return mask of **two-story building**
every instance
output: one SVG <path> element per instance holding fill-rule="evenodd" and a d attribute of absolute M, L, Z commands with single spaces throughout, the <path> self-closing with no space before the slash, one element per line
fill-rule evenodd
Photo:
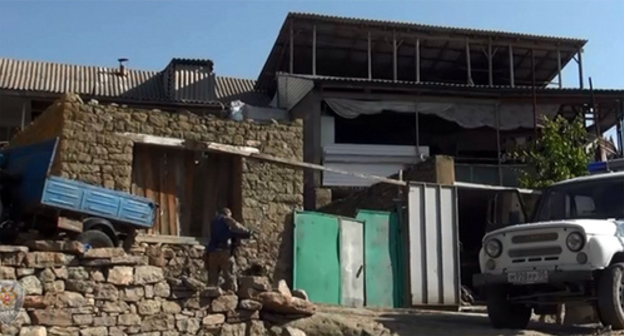
<path fill-rule="evenodd" d="M 290 12 L 286 18 L 257 80 L 216 76 L 212 60 L 173 59 L 162 71 L 133 70 L 122 58 L 118 67 L 109 68 L 0 58 L 0 142 L 6 141 L 27 124 L 64 92 L 75 92 L 84 99 L 166 111 L 187 110 L 196 113 L 228 113 L 231 102 L 240 101 L 254 109 L 253 119 L 303 118 L 305 122 L 305 161 L 350 171 L 389 176 L 429 155 L 443 154 L 454 156 L 456 164 L 456 181 L 515 186 L 518 165 L 506 157 L 518 145 L 532 142 L 538 132 L 540 117 L 560 114 L 570 119 L 581 114 L 588 120 L 590 134 L 597 136 L 614 127 L 618 128 L 617 148 L 621 151 L 624 90 L 589 89 L 582 58 L 586 40 L 424 25 Z M 335 198 L 367 185 L 372 181 L 345 175 L 307 171 L 306 176 L 306 208 L 315 209 L 318 189 L 331 190 Z M 562 71 L 567 65 L 578 68 L 578 87 L 563 88 Z"/>
<path fill-rule="evenodd" d="M 618 148 L 622 148 L 621 128 L 624 105 L 624 90 L 588 90 L 587 75 L 583 73 L 582 54 L 587 40 L 423 25 L 411 23 L 380 21 L 291 12 L 285 20 L 257 82 L 256 88 L 273 96 L 273 104 L 305 120 L 305 161 L 332 167 L 386 176 L 396 173 L 406 165 L 418 162 L 421 156 L 441 154 L 454 156 L 456 161 L 456 177 L 458 181 L 516 186 L 517 165 L 504 159 L 517 145 L 534 141 L 541 116 L 553 117 L 558 114 L 571 118 L 581 114 L 590 120 L 590 134 L 598 134 L 617 125 L 619 131 Z M 314 193 L 320 188 L 330 188 L 337 194 L 346 187 L 364 187 L 372 182 L 355 177 L 311 171 L 306 173 L 307 208 L 315 208 Z M 563 88 L 561 71 L 569 62 L 578 67 L 578 88 Z"/>

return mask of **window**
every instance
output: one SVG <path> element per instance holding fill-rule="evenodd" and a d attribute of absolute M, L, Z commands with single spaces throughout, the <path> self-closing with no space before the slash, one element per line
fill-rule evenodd
<path fill-rule="evenodd" d="M 624 219 L 624 177 L 606 178 L 589 181 L 559 185 L 546 190 L 536 218 L 539 221 L 544 221 L 568 219 L 607 219 L 611 218 Z"/>

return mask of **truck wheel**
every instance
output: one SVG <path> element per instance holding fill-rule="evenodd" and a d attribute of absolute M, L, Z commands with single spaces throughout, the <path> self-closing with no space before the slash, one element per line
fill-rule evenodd
<path fill-rule="evenodd" d="M 92 248 L 102 248 L 115 247 L 113 242 L 111 238 L 103 232 L 98 230 L 89 230 L 80 234 L 77 238 L 77 240 L 84 244 L 89 246 Z"/>
<path fill-rule="evenodd" d="M 619 330 L 624 329 L 624 263 L 617 263 L 612 265 L 602 272 L 597 285 L 598 305 L 599 314 L 601 321 L 604 326 L 610 326 L 615 330 Z"/>
<path fill-rule="evenodd" d="M 510 304 L 507 298 L 508 288 L 509 287 L 501 285 L 494 285 L 486 287 L 486 301 L 488 316 L 493 327 L 497 329 L 524 329 L 526 328 L 531 317 L 532 309 L 522 304 Z"/>

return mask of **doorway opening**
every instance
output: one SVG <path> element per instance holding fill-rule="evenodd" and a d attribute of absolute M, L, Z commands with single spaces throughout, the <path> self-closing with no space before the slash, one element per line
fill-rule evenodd
<path fill-rule="evenodd" d="M 210 223 L 219 208 L 227 207 L 232 210 L 233 217 L 242 220 L 242 157 L 230 154 L 210 153 L 142 144 L 135 144 L 133 152 L 132 177 L 132 193 L 152 199 L 159 204 L 155 225 L 148 233 L 163 235 L 184 236 L 206 238 L 210 237 Z"/>

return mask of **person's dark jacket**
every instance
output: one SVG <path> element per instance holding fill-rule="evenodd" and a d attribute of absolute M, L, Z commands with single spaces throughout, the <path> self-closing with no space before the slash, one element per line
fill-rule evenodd
<path fill-rule="evenodd" d="M 230 250 L 232 241 L 237 241 L 241 239 L 248 239 L 252 233 L 242 225 L 232 218 L 224 215 L 219 215 L 211 222 L 211 237 L 207 252 L 213 252 L 219 250 Z"/>

